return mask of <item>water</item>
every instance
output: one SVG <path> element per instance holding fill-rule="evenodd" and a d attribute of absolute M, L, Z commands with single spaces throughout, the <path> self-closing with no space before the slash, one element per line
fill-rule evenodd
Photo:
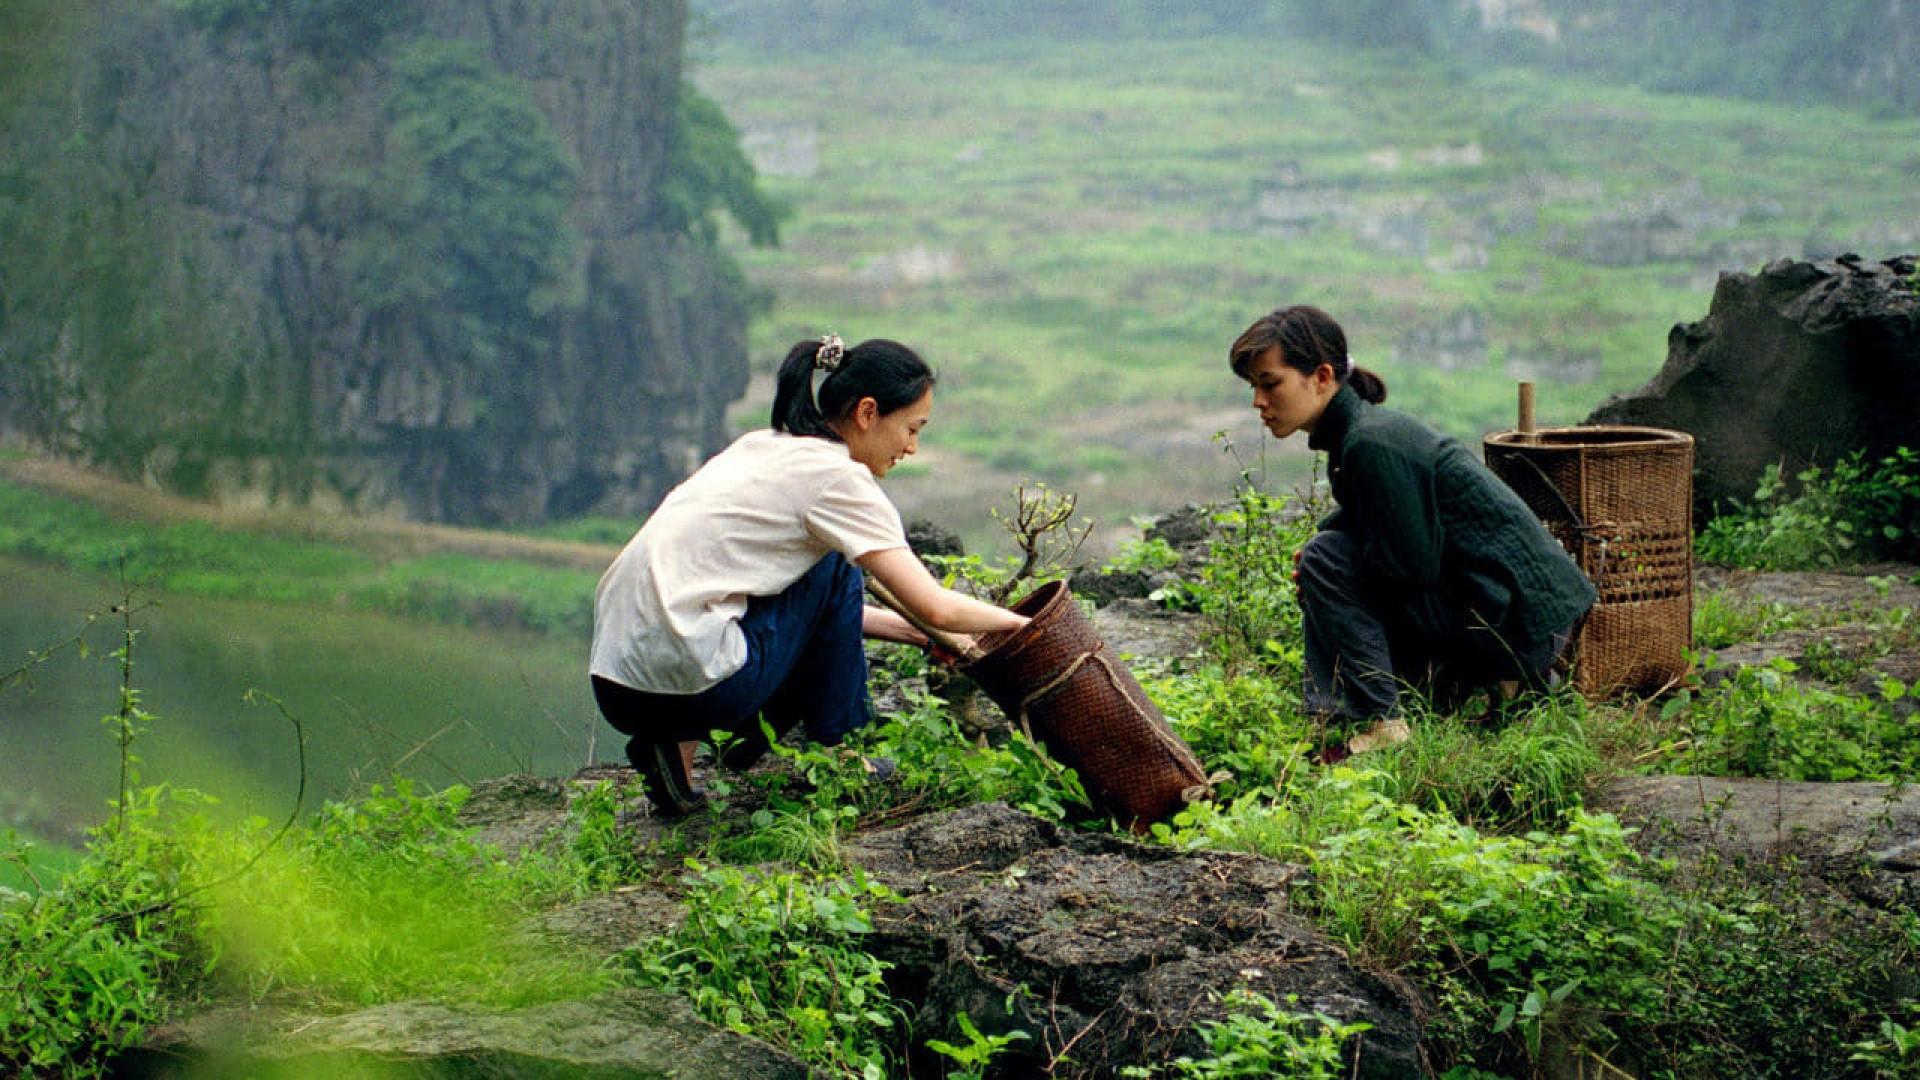
<path fill-rule="evenodd" d="M 242 697 L 252 687 L 278 697 L 307 730 L 308 807 L 398 774 L 435 787 L 523 770 L 553 776 L 584 765 L 591 748 L 601 757 L 620 757 L 621 740 L 599 720 L 584 673 L 589 642 L 494 630 L 455 628 L 329 608 L 148 595 L 157 605 L 137 613 L 134 676 L 144 708 L 158 716 L 136 744 L 141 781 L 191 787 L 221 799 L 219 812 L 282 817 L 292 805 L 300 773 L 293 729 L 271 705 L 248 704 Z M 103 818 L 116 789 L 119 761 L 112 730 L 100 720 L 119 706 L 117 615 L 98 618 L 87 635 L 94 654 L 84 659 L 71 649 L 34 668 L 32 683 L 0 690 L 0 823 L 56 839 Z M 0 672 L 24 663 L 28 651 L 70 638 L 81 628 L 87 611 L 105 611 L 122 597 L 118 583 L 0 557 Z"/>

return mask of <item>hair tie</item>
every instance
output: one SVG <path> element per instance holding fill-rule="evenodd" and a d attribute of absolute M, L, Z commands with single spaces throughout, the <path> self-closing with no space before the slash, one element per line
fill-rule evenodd
<path fill-rule="evenodd" d="M 838 369 L 845 354 L 844 342 L 838 335 L 830 333 L 824 336 L 814 355 L 813 367 L 831 373 Z"/>

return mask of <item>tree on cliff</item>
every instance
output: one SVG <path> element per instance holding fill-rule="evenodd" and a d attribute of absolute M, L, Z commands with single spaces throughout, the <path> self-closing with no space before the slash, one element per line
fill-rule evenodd
<path fill-rule="evenodd" d="M 0 250 L 7 253 L 0 341 L 0 424 L 55 450 L 188 491 L 239 486 L 295 501 L 321 489 L 351 504 L 446 519 L 517 522 L 588 509 L 640 512 L 724 437 L 724 406 L 745 387 L 745 288 L 717 241 L 716 215 L 732 214 L 754 243 L 774 243 L 783 210 L 761 192 L 730 124 L 682 78 L 686 7 L 676 0 L 580 5 L 563 0 L 89 0 L 18 0 L 0 18 L 0 94 Z"/>

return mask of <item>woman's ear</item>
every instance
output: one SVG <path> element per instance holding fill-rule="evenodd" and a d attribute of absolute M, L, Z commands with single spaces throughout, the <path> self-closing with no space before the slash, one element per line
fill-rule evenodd
<path fill-rule="evenodd" d="M 870 396 L 860 398 L 856 404 L 851 415 L 857 426 L 863 431 L 871 428 L 877 421 L 880 414 L 877 399 Z"/>

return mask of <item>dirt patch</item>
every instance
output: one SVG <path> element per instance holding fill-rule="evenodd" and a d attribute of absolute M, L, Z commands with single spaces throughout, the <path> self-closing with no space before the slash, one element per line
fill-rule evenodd
<path fill-rule="evenodd" d="M 1227 993 L 1240 986 L 1342 1022 L 1364 1021 L 1373 1027 L 1350 1044 L 1356 1076 L 1399 1077 L 1419 1074 L 1417 1032 L 1409 994 L 1386 979 L 1354 966 L 1343 952 L 1289 910 L 1288 892 L 1302 868 L 1252 856 L 1169 851 L 1099 834 L 1072 832 L 997 804 L 984 803 L 858 838 L 848 857 L 904 896 L 904 902 L 877 915 L 874 952 L 895 965 L 896 994 L 919 1005 L 914 1028 L 928 1035 L 946 1031 L 951 1017 L 964 1012 L 986 1033 L 1027 1032 L 996 1064 L 996 1076 L 1112 1077 L 1123 1066 L 1207 1054 L 1196 1025 L 1228 1016 Z"/>

